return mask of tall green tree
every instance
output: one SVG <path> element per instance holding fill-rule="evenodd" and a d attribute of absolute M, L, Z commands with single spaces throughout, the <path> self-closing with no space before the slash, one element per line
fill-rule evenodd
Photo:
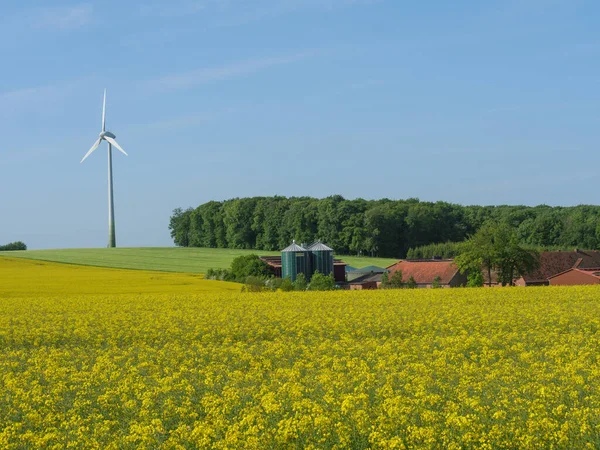
<path fill-rule="evenodd" d="M 494 244 L 495 236 L 495 224 L 491 222 L 485 222 L 478 231 L 462 244 L 459 255 L 455 259 L 455 263 L 462 273 L 473 271 L 481 271 L 482 267 L 487 272 L 489 285 L 491 286 L 492 277 L 492 273 L 499 264 L 499 257 L 496 246 Z"/>
<path fill-rule="evenodd" d="M 536 251 L 524 248 L 520 245 L 517 234 L 515 229 L 506 224 L 500 224 L 495 227 L 494 240 L 494 244 L 497 256 L 497 263 L 496 268 L 498 273 L 499 279 L 503 286 L 514 284 L 514 280 L 536 269 L 539 265 L 539 256 Z"/>
<path fill-rule="evenodd" d="M 462 251 L 454 261 L 462 272 L 480 272 L 482 267 L 486 272 L 488 285 L 492 285 L 492 271 L 497 272 L 501 285 L 512 285 L 515 279 L 534 270 L 538 264 L 538 255 L 535 251 L 525 248 L 520 244 L 516 230 L 507 223 L 500 223 L 486 222 L 481 228 L 462 245 Z"/>
<path fill-rule="evenodd" d="M 173 214 L 170 219 L 169 228 L 172 237 L 176 246 L 188 247 L 190 242 L 190 231 L 192 208 L 185 210 L 181 208 L 176 208 L 173 212 Z"/>

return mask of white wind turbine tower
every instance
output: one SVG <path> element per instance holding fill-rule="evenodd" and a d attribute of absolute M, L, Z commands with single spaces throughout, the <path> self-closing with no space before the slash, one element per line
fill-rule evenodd
<path fill-rule="evenodd" d="M 108 142 L 108 201 L 109 215 L 108 219 L 109 229 L 109 236 L 108 247 L 112 248 L 116 246 L 114 214 L 113 177 L 112 174 L 112 145 L 127 156 L 127 154 L 115 140 L 116 136 L 111 132 L 106 130 L 106 125 L 105 121 L 106 113 L 106 88 L 104 91 L 104 97 L 102 117 L 102 130 L 97 140 L 81 161 L 81 163 L 95 150 L 96 150 L 102 141 L 104 140 Z"/>

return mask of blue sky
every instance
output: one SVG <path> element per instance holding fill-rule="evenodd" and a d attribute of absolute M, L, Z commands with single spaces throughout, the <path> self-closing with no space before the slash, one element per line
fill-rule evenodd
<path fill-rule="evenodd" d="M 569 205 L 597 202 L 600 131 L 600 38 L 597 31 L 599 2 L 571 0 L 444 1 L 356 0 L 210 0 L 66 2 L 4 0 L 0 28 L 2 83 L 0 87 L 0 192 L 0 243 L 23 239 L 31 248 L 105 247 L 107 239 L 106 149 L 104 145 L 80 166 L 79 162 L 100 132 L 102 91 L 108 87 L 107 125 L 130 156 L 114 154 L 117 238 L 118 246 L 171 246 L 167 225 L 172 208 L 198 205 L 206 201 L 257 195 L 342 195 L 348 198 L 417 198 L 469 204 L 534 204 Z"/>

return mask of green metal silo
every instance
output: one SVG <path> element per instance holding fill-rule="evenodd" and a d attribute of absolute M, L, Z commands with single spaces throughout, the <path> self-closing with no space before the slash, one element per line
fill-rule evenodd
<path fill-rule="evenodd" d="M 311 253 L 306 249 L 298 245 L 293 241 L 292 245 L 282 250 L 282 278 L 289 277 L 292 281 L 296 281 L 297 275 L 303 272 L 308 282 L 310 279 L 312 274 L 311 267 Z"/>
<path fill-rule="evenodd" d="M 333 273 L 334 269 L 334 265 L 333 250 L 329 247 L 318 241 L 307 248 L 311 254 L 312 270 L 313 275 L 317 271 L 321 273 L 328 276 L 329 274 Z"/>

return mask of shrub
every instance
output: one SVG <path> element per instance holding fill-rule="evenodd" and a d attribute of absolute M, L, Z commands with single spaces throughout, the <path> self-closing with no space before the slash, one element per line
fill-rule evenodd
<path fill-rule="evenodd" d="M 261 292 L 267 290 L 267 287 L 265 286 L 265 282 L 264 278 L 259 277 L 250 275 L 246 278 L 244 287 L 242 289 L 243 292 Z"/>
<path fill-rule="evenodd" d="M 385 286 L 386 289 L 400 289 L 405 287 L 405 283 L 403 281 L 403 276 L 402 271 L 395 271 L 390 278 L 388 274 L 385 274 L 387 279 Z M 383 282 L 382 285 L 383 287 Z"/>
<path fill-rule="evenodd" d="M 381 283 L 381 289 L 388 289 L 389 287 L 389 276 L 387 272 L 385 272 L 382 274 Z"/>
<path fill-rule="evenodd" d="M 204 278 L 210 280 L 228 281 L 232 281 L 232 277 L 230 273 L 227 269 L 214 269 L 210 268 L 212 269 L 208 269 L 206 273 Z"/>
<path fill-rule="evenodd" d="M 266 277 L 269 273 L 269 266 L 256 255 L 253 254 L 249 255 L 240 256 L 234 259 L 231 264 L 230 270 L 233 280 L 240 282 L 244 282 L 249 276 L 262 277 Z"/>
<path fill-rule="evenodd" d="M 315 272 L 308 287 L 309 290 L 314 291 L 329 291 L 335 289 L 335 280 L 332 273 L 328 276 L 323 275 L 319 272 Z"/>
<path fill-rule="evenodd" d="M 299 273 L 301 274 L 298 274 L 295 282 L 294 283 L 294 290 L 299 291 L 303 291 L 307 290 L 307 283 L 305 275 L 303 273 Z"/>
<path fill-rule="evenodd" d="M 282 285 L 284 280 L 280 278 L 275 277 L 271 277 L 265 281 L 265 286 L 269 289 L 273 291 L 276 291 L 281 288 L 281 284 Z"/>
<path fill-rule="evenodd" d="M 285 292 L 293 291 L 294 289 L 294 284 L 289 277 L 287 277 L 282 279 L 282 282 L 280 286 L 280 289 Z"/>

